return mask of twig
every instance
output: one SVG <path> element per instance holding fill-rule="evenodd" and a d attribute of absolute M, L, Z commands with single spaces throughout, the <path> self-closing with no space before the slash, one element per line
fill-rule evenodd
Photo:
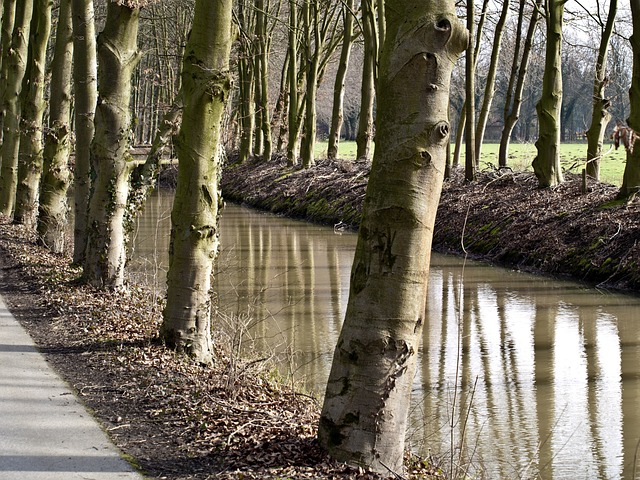
<path fill-rule="evenodd" d="M 618 229 L 616 233 L 608 239 L 609 241 L 616 237 L 620 232 L 622 226 L 620 222 L 618 222 Z"/>
<path fill-rule="evenodd" d="M 467 222 L 471 205 L 472 204 L 469 204 L 467 210 L 464 221 L 461 236 L 461 247 L 465 255 L 469 255 L 466 249 L 465 248 L 464 242 L 464 238 L 466 227 Z"/>
<path fill-rule="evenodd" d="M 123 428 L 129 427 L 132 425 L 130 424 L 124 424 L 109 428 L 106 430 L 110 432 Z"/>
<path fill-rule="evenodd" d="M 380 460 L 378 458 L 378 462 L 384 467 L 388 470 L 388 472 L 392 474 L 396 479 L 403 480 L 408 480 L 407 477 L 405 477 L 398 473 L 394 471 L 390 468 L 384 463 Z"/>
<path fill-rule="evenodd" d="M 476 391 L 478 379 L 478 376 L 476 376 L 473 387 L 471 396 L 469 401 L 469 405 L 464 419 L 460 441 L 460 446 L 459 461 L 462 465 L 462 457 L 464 449 L 464 445 L 469 418 L 471 414 L 471 410 L 473 403 L 473 401 Z"/>

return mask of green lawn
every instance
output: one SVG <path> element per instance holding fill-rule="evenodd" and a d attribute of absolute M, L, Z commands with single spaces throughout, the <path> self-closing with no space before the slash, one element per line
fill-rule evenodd
<path fill-rule="evenodd" d="M 614 150 L 612 144 L 605 143 L 605 154 L 601 163 L 601 180 L 618 186 L 621 185 L 626 157 L 624 149 Z M 519 171 L 527 170 L 531 171 L 531 163 L 536 154 L 535 144 L 530 143 L 511 143 L 509 151 L 509 163 L 512 168 Z M 563 167 L 574 173 L 580 173 L 584 165 L 586 154 L 586 143 L 561 144 L 561 160 Z M 488 168 L 492 165 L 497 167 L 499 145 L 493 143 L 483 144 L 481 163 L 481 168 Z M 355 159 L 356 151 L 356 142 L 340 142 L 340 158 L 347 159 Z M 317 158 L 326 158 L 327 150 L 327 141 L 316 143 L 315 153 Z M 464 161 L 464 147 L 461 160 Z"/>

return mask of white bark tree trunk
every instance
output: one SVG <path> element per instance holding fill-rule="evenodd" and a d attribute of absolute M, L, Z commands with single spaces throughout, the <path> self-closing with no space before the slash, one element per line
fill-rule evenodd
<path fill-rule="evenodd" d="M 468 34 L 457 18 L 453 1 L 413 2 L 390 0 L 386 4 L 386 39 L 380 64 L 376 146 L 351 277 L 350 293 L 345 321 L 336 348 L 319 426 L 319 440 L 335 459 L 372 468 L 381 473 L 400 472 L 402 468 L 406 424 L 416 358 L 424 317 L 433 226 L 442 185 L 450 127 L 448 120 L 449 85 L 453 64 L 468 44 Z"/>
<path fill-rule="evenodd" d="M 71 0 L 72 6 L 72 18 L 74 50 L 74 67 L 73 76 L 75 95 L 75 128 L 76 140 L 75 144 L 74 199 L 75 220 L 74 229 L 74 248 L 73 259 L 75 263 L 82 263 L 85 257 L 87 238 L 88 204 L 90 184 L 90 146 L 95 132 L 94 123 L 95 111 L 97 100 L 97 57 L 93 0 Z"/>

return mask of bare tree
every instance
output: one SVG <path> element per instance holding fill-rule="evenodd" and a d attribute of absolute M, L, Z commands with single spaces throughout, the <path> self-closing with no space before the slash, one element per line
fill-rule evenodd
<path fill-rule="evenodd" d="M 98 38 L 98 56 L 99 100 L 95 115 L 95 132 L 91 148 L 91 166 L 93 181 L 89 200 L 87 248 L 83 266 L 83 276 L 86 282 L 98 287 L 121 287 L 124 283 L 124 269 L 126 261 L 126 248 L 128 233 L 125 224 L 126 203 L 130 187 L 130 175 L 135 165 L 130 150 L 132 136 L 130 103 L 132 84 L 132 76 L 140 58 L 137 42 L 140 9 L 137 2 L 126 4 L 108 2 L 105 27 Z"/>
<path fill-rule="evenodd" d="M 495 83 L 499 58 L 501 50 L 503 34 L 508 17 L 510 2 L 509 0 L 503 0 L 502 10 L 494 31 L 492 49 L 489 69 L 485 83 L 485 87 L 482 105 L 477 124 L 475 135 L 475 157 L 478 162 L 481 157 L 482 144 L 484 140 L 485 132 L 495 92 Z"/>
<path fill-rule="evenodd" d="M 541 0 L 538 0 L 537 5 L 533 8 L 522 51 L 522 55 L 520 58 L 519 54 L 521 39 L 521 25 L 524 18 L 524 12 L 525 0 L 520 0 L 518 27 L 516 34 L 516 46 L 514 53 L 513 61 L 505 98 L 504 115 L 504 123 L 500 141 L 499 156 L 499 165 L 503 167 L 507 166 L 508 162 L 508 150 L 513 130 L 520 116 L 520 111 L 523 99 L 523 93 L 533 44 L 534 36 L 539 17 L 539 9 L 541 6 Z"/>
<path fill-rule="evenodd" d="M 52 64 L 50 103 L 50 126 L 45 136 L 43 176 L 40 188 L 37 230 L 39 243 L 50 249 L 53 253 L 62 253 L 65 245 L 65 230 L 68 219 L 68 209 L 67 194 L 71 181 L 71 173 L 69 167 L 69 158 L 71 147 L 71 87 L 73 56 L 73 44 L 70 0 L 61 0 L 57 24 L 55 49 Z"/>
<path fill-rule="evenodd" d="M 14 222 L 35 228 L 37 217 L 39 197 L 39 188 L 43 165 L 43 117 L 46 106 L 45 98 L 45 79 L 46 53 L 51 27 L 51 18 L 52 0 L 35 0 L 31 22 L 29 48 L 29 59 L 21 94 L 21 103 L 20 138 L 18 172 L 14 216 Z"/>
<path fill-rule="evenodd" d="M 80 264 L 84 261 L 87 242 L 88 209 L 90 182 L 90 148 L 94 133 L 94 119 L 97 100 L 97 53 L 94 10 L 93 0 L 71 0 L 74 52 L 73 80 L 75 95 L 74 99 L 75 147 L 75 164 L 73 177 L 74 189 L 74 248 L 73 259 L 75 263 Z"/>
<path fill-rule="evenodd" d="M 562 74 L 562 35 L 565 0 L 547 0 L 546 17 L 547 40 L 542 95 L 536 106 L 538 115 L 539 131 L 538 139 L 536 143 L 537 154 L 532 163 L 533 168 L 538 180 L 540 188 L 553 187 L 563 182 L 563 176 L 560 164 L 561 122 L 561 113 L 563 93 Z"/>
<path fill-rule="evenodd" d="M 362 76 L 358 131 L 356 139 L 357 145 L 356 157 L 370 159 L 372 154 L 372 145 L 374 130 L 374 114 L 373 114 L 378 63 L 378 31 L 374 0 L 363 0 L 361 4 L 362 18 L 361 22 L 364 45 L 364 58 Z"/>
<path fill-rule="evenodd" d="M 162 337 L 168 345 L 195 358 L 199 362 L 207 363 L 211 361 L 212 347 L 210 326 L 211 306 L 210 288 L 214 261 L 219 250 L 218 220 L 222 204 L 219 183 L 221 173 L 220 136 L 222 118 L 231 84 L 229 61 L 231 41 L 232 0 L 215 1 L 197 0 L 192 31 L 185 52 L 183 70 L 184 113 L 177 144 L 180 166 L 172 216 L 170 264 L 167 280 L 167 300 L 161 332 Z"/>
<path fill-rule="evenodd" d="M 342 127 L 344 122 L 344 102 L 346 75 L 348 70 L 354 34 L 354 0 L 346 0 L 342 6 L 343 30 L 343 37 L 340 57 L 334 85 L 333 106 L 327 153 L 329 158 L 337 158 Z"/>
<path fill-rule="evenodd" d="M 5 80 L 2 102 L 3 114 L 3 142 L 0 151 L 1 158 L 0 181 L 0 213 L 11 218 L 14 210 L 17 185 L 17 172 L 20 137 L 19 123 L 21 114 L 19 97 L 23 79 L 27 66 L 28 48 L 31 20 L 34 4 L 34 0 L 18 0 L 16 5 L 14 26 L 10 45 L 6 52 L 12 53 L 2 60 L 7 69 L 7 76 Z"/>
<path fill-rule="evenodd" d="M 380 473 L 401 472 L 404 452 L 404 438 L 416 357 L 424 316 L 432 234 L 444 173 L 446 146 L 449 141 L 448 105 L 450 77 L 454 62 L 468 44 L 467 32 L 458 21 L 453 1 L 409 2 L 402 0 L 386 0 L 387 40 L 384 45 L 380 65 L 376 147 L 351 276 L 350 293 L 344 324 L 336 347 L 319 425 L 319 440 L 335 459 L 368 467 Z"/>
<path fill-rule="evenodd" d="M 633 69 L 630 90 L 629 88 L 630 112 L 627 121 L 628 129 L 625 133 L 626 137 L 627 157 L 623 178 L 623 182 L 619 192 L 619 197 L 626 198 L 637 194 L 640 190 L 640 148 L 637 148 L 637 141 L 640 137 L 639 133 L 640 131 L 640 0 L 630 0 L 631 9 L 633 24 L 633 32 L 630 41 L 633 54 Z"/>
<path fill-rule="evenodd" d="M 476 164 L 478 160 L 476 156 L 475 142 L 475 60 L 476 54 L 474 50 L 474 4 L 473 0 L 467 0 L 467 28 L 469 32 L 470 41 L 466 51 L 465 64 L 465 81 L 466 103 L 465 114 L 466 118 L 465 131 L 465 181 L 473 181 L 475 177 Z"/>
<path fill-rule="evenodd" d="M 608 83 L 606 71 L 609 44 L 612 34 L 617 8 L 617 0 L 610 0 L 606 23 L 603 27 L 600 16 L 600 6 L 599 1 L 596 13 L 599 20 L 601 31 L 600 44 L 597 55 L 593 85 L 593 106 L 591 122 L 590 126 L 586 133 L 588 143 L 586 173 L 595 179 L 599 179 L 600 173 L 600 163 L 602 155 L 602 149 L 605 131 L 611 118 L 611 114 L 608 109 L 611 103 L 609 99 L 605 97 L 605 89 Z"/>

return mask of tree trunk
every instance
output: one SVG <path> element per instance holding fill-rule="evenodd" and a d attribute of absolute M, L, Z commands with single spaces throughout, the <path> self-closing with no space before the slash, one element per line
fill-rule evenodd
<path fill-rule="evenodd" d="M 631 83 L 629 92 L 630 104 L 630 112 L 627 123 L 635 134 L 635 136 L 631 143 L 633 148 L 627 151 L 627 159 L 624 172 L 622 185 L 618 195 L 621 199 L 627 197 L 640 191 L 640 148 L 637 141 L 640 130 L 640 0 L 630 0 L 633 25 L 633 32 L 630 41 L 632 49 L 633 61 L 633 67 Z"/>
<path fill-rule="evenodd" d="M 259 48 L 256 41 L 256 45 L 252 59 L 252 72 L 253 94 L 253 106 L 254 122 L 253 120 L 254 133 L 253 137 L 254 141 L 253 152 L 252 156 L 257 157 L 261 157 L 263 153 L 263 137 L 262 124 L 264 112 L 262 108 L 263 101 L 262 92 L 263 85 L 261 79 L 260 63 Z"/>
<path fill-rule="evenodd" d="M 499 146 L 498 163 L 500 167 L 507 167 L 507 154 L 511 135 L 515 121 L 507 132 L 508 121 L 511 115 L 512 107 L 516 93 L 514 90 L 519 77 L 520 51 L 522 44 L 522 29 L 524 21 L 524 16 L 526 0 L 519 0 L 517 21 L 513 51 L 513 55 L 507 85 L 506 91 L 504 95 L 503 118 L 503 129 L 501 133 L 501 140 Z M 528 29 L 531 30 L 531 22 Z M 526 64 L 523 66 L 526 71 Z"/>
<path fill-rule="evenodd" d="M 255 123 L 254 92 L 254 83 L 252 61 L 248 58 L 241 58 L 238 62 L 239 72 L 240 116 L 240 152 L 239 161 L 242 163 L 249 159 L 253 153 L 253 144 Z"/>
<path fill-rule="evenodd" d="M 466 51 L 465 70 L 465 89 L 466 97 L 465 120 L 465 180 L 469 182 L 475 180 L 476 166 L 478 160 L 475 154 L 475 55 L 473 38 L 474 32 L 474 4 L 473 0 L 467 0 L 467 28 L 469 32 L 470 41 Z"/>
<path fill-rule="evenodd" d="M 50 127 L 45 137 L 43 178 L 40 190 L 40 201 L 37 228 L 39 243 L 55 253 L 62 253 L 65 245 L 65 229 L 68 219 L 68 209 L 67 194 L 71 179 L 69 167 L 69 158 L 71 146 L 71 84 L 73 57 L 73 43 L 70 0 L 61 0 L 57 25 L 55 49 L 52 65 L 50 115 Z"/>
<path fill-rule="evenodd" d="M 19 0 L 16 5 L 14 28 L 8 57 L 5 59 L 8 71 L 3 100 L 3 143 L 0 151 L 1 157 L 0 182 L 0 213 L 8 217 L 12 217 L 14 209 L 17 184 L 17 172 L 20 136 L 19 125 L 21 115 L 19 98 L 22 87 L 23 78 L 27 67 L 28 47 L 31 20 L 33 9 L 33 0 Z"/>
<path fill-rule="evenodd" d="M 27 72 L 23 82 L 21 116 L 21 125 L 19 153 L 18 174 L 14 219 L 16 223 L 35 228 L 37 219 L 40 181 L 43 167 L 43 117 L 46 106 L 45 97 L 45 79 L 46 53 L 51 27 L 51 18 L 52 0 L 35 0 L 34 5 L 30 31 L 30 51 Z"/>
<path fill-rule="evenodd" d="M 354 0 L 347 0 L 343 6 L 343 38 L 340 58 L 334 84 L 332 115 L 331 125 L 328 142 L 328 158 L 333 159 L 338 158 L 338 151 L 341 132 L 344 119 L 344 106 L 345 84 L 353 41 L 353 16 Z"/>
<path fill-rule="evenodd" d="M 244 31 L 241 35 L 240 42 L 240 58 L 238 59 L 239 79 L 240 140 L 239 161 L 241 163 L 247 161 L 254 153 L 254 140 L 255 120 L 256 114 L 254 100 L 254 75 L 253 46 L 251 40 L 246 32 L 251 32 L 252 27 L 250 22 L 251 16 L 245 11 L 246 7 L 246 3 L 242 0 L 238 2 L 238 20 L 241 26 Z"/>
<path fill-rule="evenodd" d="M 462 142 L 466 134 L 467 99 L 465 98 L 458 120 L 456 131 L 455 144 L 455 148 L 453 156 L 452 166 L 458 167 L 460 163 L 461 150 Z M 473 71 L 473 75 L 475 75 L 476 65 L 476 61 L 478 57 L 482 34 L 486 17 L 489 0 L 484 0 L 483 3 L 482 12 L 478 26 L 475 32 L 474 50 L 473 55 L 474 62 Z"/>
<path fill-rule="evenodd" d="M 363 70 L 362 77 L 360 109 L 358 128 L 356 139 L 357 149 L 356 158 L 359 159 L 363 158 L 369 160 L 372 154 L 371 147 L 373 139 L 374 123 L 373 111 L 375 96 L 375 72 L 378 59 L 378 54 L 375 21 L 375 11 L 371 0 L 363 0 L 361 4 L 362 14 L 362 21 L 364 48 Z"/>
<path fill-rule="evenodd" d="M 280 78 L 280 84 L 278 98 L 274 111 L 273 120 L 278 129 L 276 144 L 276 151 L 280 152 L 284 151 L 287 143 L 288 127 L 287 114 L 288 116 L 288 93 L 289 87 L 288 80 L 289 58 L 289 54 L 287 49 L 283 63 Z"/>
<path fill-rule="evenodd" d="M 73 68 L 74 95 L 75 151 L 75 162 L 73 179 L 74 189 L 74 243 L 73 262 L 80 265 L 84 260 L 86 251 L 90 181 L 90 148 L 95 129 L 94 120 L 97 101 L 97 56 L 93 0 L 71 0 L 74 51 Z"/>
<path fill-rule="evenodd" d="M 4 97 L 4 93 L 8 75 L 8 63 L 7 63 L 13 30 L 15 17 L 16 5 L 17 0 L 4 0 L 2 4 L 3 8 L 0 55 L 0 140 L 2 133 L 2 119 L 4 116 L 4 105 L 1 104 Z"/>
<path fill-rule="evenodd" d="M 612 35 L 617 9 L 617 0 L 610 0 L 609 9 L 606 24 L 602 33 L 595 70 L 593 89 L 593 106 L 591 123 L 589 128 L 586 133 L 587 143 L 587 156 L 586 173 L 590 176 L 598 180 L 600 176 L 600 166 L 604 136 L 607 126 L 611 119 L 611 113 L 607 110 L 610 105 L 610 100 L 605 97 L 605 88 L 608 82 L 606 72 L 608 47 Z"/>
<path fill-rule="evenodd" d="M 565 0 L 547 0 L 547 43 L 545 57 L 545 67 L 542 90 L 542 95 L 536 106 L 539 126 L 539 136 L 536 142 L 537 154 L 532 163 L 533 169 L 539 183 L 539 188 L 553 187 L 563 182 L 559 151 L 560 147 L 562 94 L 562 59 L 561 55 L 562 41 L 563 16 Z"/>
<path fill-rule="evenodd" d="M 513 91 L 513 104 L 511 101 L 512 80 L 510 79 L 504 113 L 504 126 L 502 131 L 499 152 L 499 166 L 506 167 L 508 163 L 508 150 L 512 133 L 515 126 L 519 118 L 523 97 L 524 86 L 535 32 L 539 16 L 539 11 L 542 1 L 538 0 L 536 7 L 533 9 L 523 49 L 521 60 L 518 55 L 514 55 L 511 78 L 516 79 L 515 89 Z M 524 0 L 521 4 L 520 15 L 523 15 Z"/>
<path fill-rule="evenodd" d="M 288 41 L 289 59 L 289 80 L 288 125 L 287 160 L 289 167 L 298 164 L 299 148 L 299 137 L 300 121 L 299 110 L 300 106 L 299 97 L 298 60 L 298 37 L 297 0 L 289 0 L 289 37 Z"/>
<path fill-rule="evenodd" d="M 452 159 L 452 167 L 456 168 L 460 166 L 461 149 L 464 138 L 464 134 L 466 127 L 466 100 L 465 100 L 460 111 L 456 128 L 455 144 Z"/>
<path fill-rule="evenodd" d="M 260 106 L 261 111 L 260 120 L 260 126 L 262 137 L 262 153 L 263 161 L 269 161 L 272 155 L 273 145 L 271 126 L 268 80 L 269 72 L 269 50 L 270 46 L 269 37 L 267 29 L 268 24 L 269 12 L 265 11 L 265 4 L 264 0 L 257 0 L 256 5 L 256 23 L 258 51 L 259 78 L 255 81 L 260 82 L 261 99 Z"/>
<path fill-rule="evenodd" d="M 489 116 L 495 92 L 495 83 L 498 64 L 501 48 L 501 42 L 509 11 L 510 0 L 503 0 L 502 10 L 493 35 L 493 44 L 489 69 L 486 80 L 485 88 L 481 110 L 478 119 L 475 135 L 475 156 L 478 162 L 480 162 L 482 145 Z"/>
<path fill-rule="evenodd" d="M 305 104 L 305 111 L 303 137 L 300 154 L 304 168 L 309 168 L 315 164 L 314 150 L 316 138 L 317 108 L 316 110 L 318 79 L 318 71 L 322 42 L 319 32 L 319 22 L 318 5 L 316 1 L 312 0 L 305 0 L 303 6 L 303 30 L 305 38 L 306 81 Z"/>
<path fill-rule="evenodd" d="M 350 293 L 345 320 L 335 351 L 319 426 L 319 440 L 335 459 L 367 467 L 384 474 L 402 471 L 405 432 L 416 359 L 424 317 L 432 234 L 442 183 L 449 132 L 448 111 L 450 77 L 454 62 L 468 44 L 468 35 L 457 19 L 453 1 L 409 2 L 402 0 L 388 0 L 386 4 L 387 41 L 384 46 L 380 66 L 376 147 L 351 276 Z"/>
<path fill-rule="evenodd" d="M 126 246 L 128 234 L 125 224 L 125 214 L 130 185 L 130 174 L 134 165 L 130 152 L 131 126 L 130 102 L 131 98 L 132 76 L 140 58 L 137 43 L 139 9 L 109 2 L 105 26 L 98 39 L 99 77 L 99 99 L 95 115 L 95 133 L 91 148 L 91 167 L 93 182 L 89 203 L 87 249 L 84 264 L 84 281 L 100 288 L 122 287 L 124 281 L 124 270 L 126 259 Z"/>
<path fill-rule="evenodd" d="M 378 57 L 380 57 L 386 36 L 385 7 L 385 0 L 376 0 L 376 5 L 378 24 L 377 40 L 378 48 Z"/>
<path fill-rule="evenodd" d="M 170 264 L 167 280 L 167 302 L 160 334 L 169 346 L 187 354 L 204 363 L 210 362 L 212 350 L 210 330 L 211 302 L 211 278 L 219 244 L 218 221 L 222 200 L 219 186 L 221 163 L 219 155 L 221 123 L 231 82 L 229 67 L 231 36 L 232 0 L 215 1 L 197 0 L 193 27 L 185 52 L 183 71 L 184 112 L 177 147 L 180 166 L 172 216 Z"/>

